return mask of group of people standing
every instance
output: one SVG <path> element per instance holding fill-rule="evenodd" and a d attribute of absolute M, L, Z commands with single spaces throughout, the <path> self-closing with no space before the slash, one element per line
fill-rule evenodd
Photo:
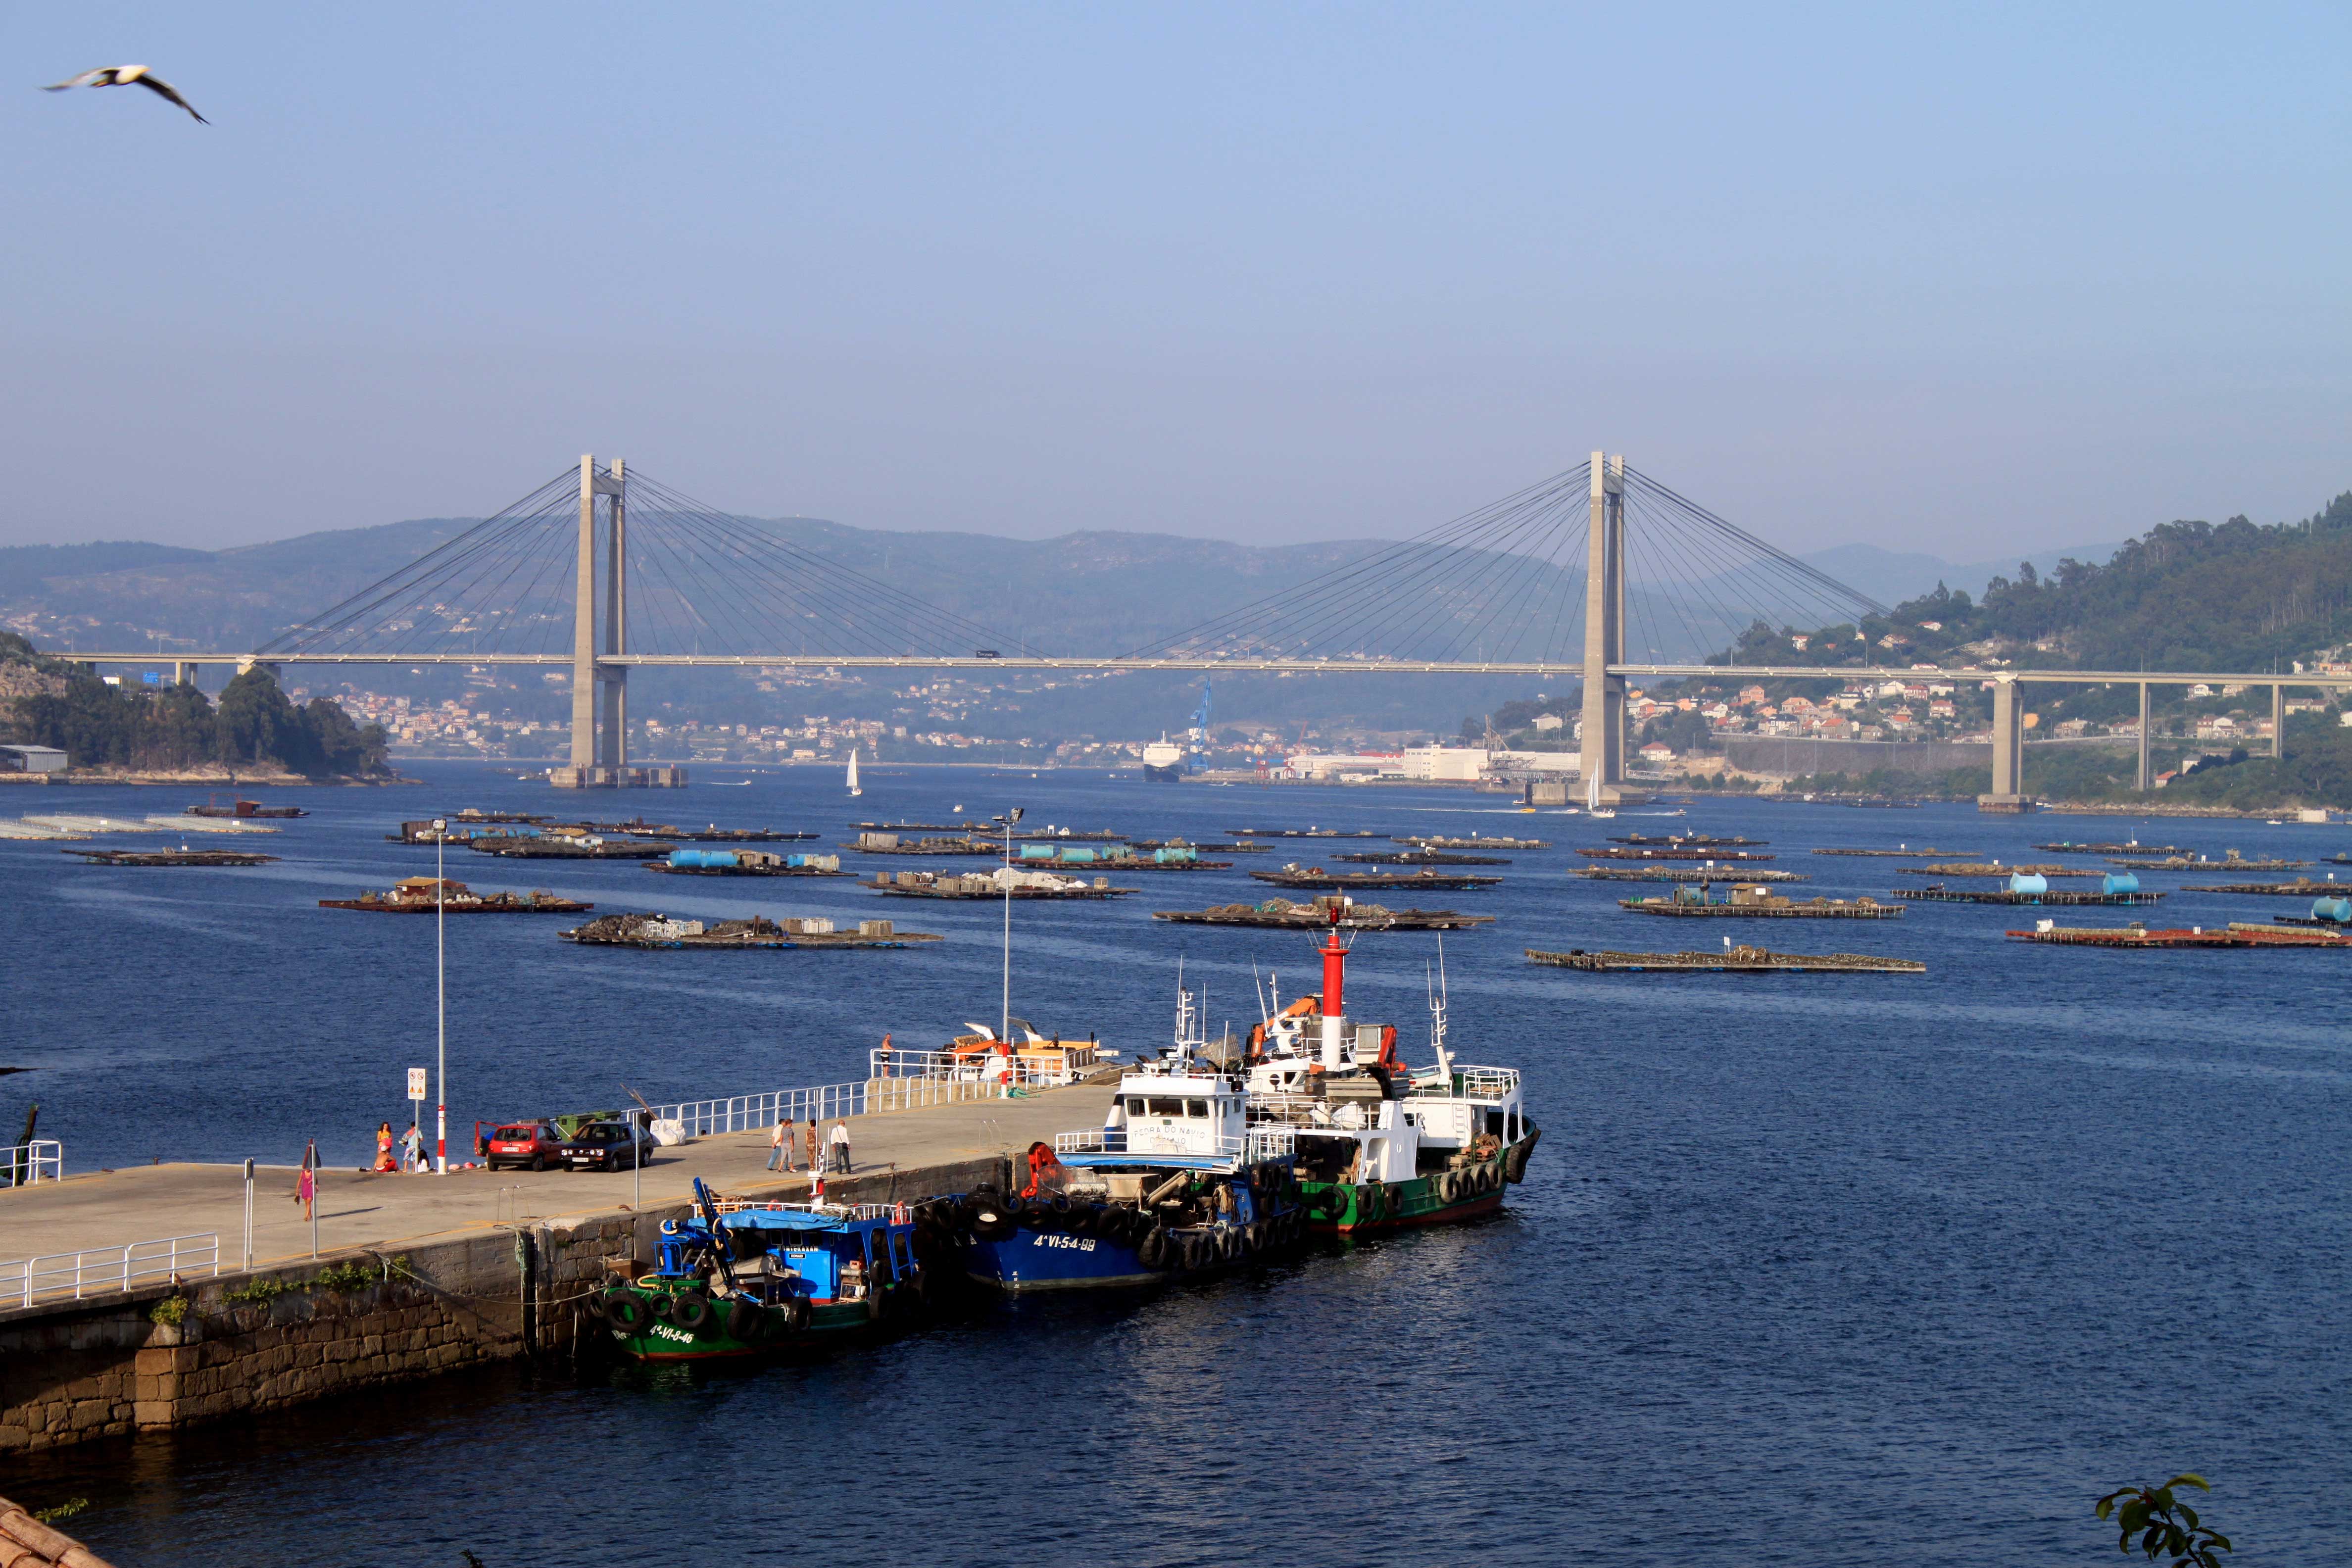
<path fill-rule="evenodd" d="M 845 1120 L 838 1119 L 820 1143 L 817 1121 L 814 1116 L 805 1125 L 806 1167 L 814 1179 L 827 1174 L 845 1175 L 851 1173 L 850 1139 Z M 765 1169 L 788 1173 L 801 1168 L 794 1163 L 795 1129 L 802 1125 L 789 1116 L 780 1116 L 772 1132 L 770 1156 Z"/>
<path fill-rule="evenodd" d="M 424 1152 L 424 1141 L 419 1128 L 413 1122 L 396 1141 L 389 1122 L 380 1123 L 376 1138 L 378 1153 L 374 1170 L 378 1172 L 417 1173 L 426 1171 L 430 1164 Z"/>

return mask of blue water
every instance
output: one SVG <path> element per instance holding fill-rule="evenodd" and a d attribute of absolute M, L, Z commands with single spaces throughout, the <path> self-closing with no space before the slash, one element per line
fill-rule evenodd
<path fill-rule="evenodd" d="M 1923 904 L 1900 921 L 1741 926 L 1776 947 L 1919 956 L 1927 976 L 1642 979 L 1530 968 L 1523 947 L 1708 945 L 1726 929 L 1621 914 L 1618 888 L 1566 876 L 1595 826 L 1436 791 L 1152 787 L 1100 775 L 873 771 L 854 809 L 830 771 L 593 801 L 669 820 L 815 827 L 1024 805 L 1033 820 L 1203 837 L 1239 825 L 1538 834 L 1557 847 L 1517 855 L 1502 888 L 1427 900 L 1501 915 L 1498 927 L 1445 939 L 1458 1048 L 1525 1069 L 1547 1139 L 1503 1219 L 1318 1256 L 1265 1276 L 1119 1301 L 1026 1303 L 856 1354 L 730 1375 L 626 1369 L 586 1385 L 506 1370 L 15 1464 L 4 1489 L 34 1503 L 86 1494 L 79 1533 L 123 1564 L 449 1563 L 656 1552 L 780 1563 L 1869 1564 L 2092 1563 L 2114 1552 L 2089 1504 L 2110 1487 L 2196 1468 L 2217 1483 L 2210 1512 L 2252 1565 L 2336 1561 L 2352 1538 L 2346 1175 L 2352 1155 L 2352 954 L 2316 952 L 2124 954 L 2004 942 L 2031 911 Z M 288 1159 L 310 1137 L 355 1163 L 375 1121 L 406 1115 L 403 1069 L 431 1059 L 432 923 L 318 910 L 314 902 L 431 870 L 432 852 L 382 841 L 394 820 L 466 805 L 580 805 L 573 797 L 452 764 L 418 790 L 302 792 L 316 813 L 268 842 L 286 861 L 252 872 L 83 868 L 47 846 L 0 843 L 8 1026 L 0 1118 L 36 1096 L 73 1170 L 163 1157 Z M 652 953 L 572 949 L 548 919 L 482 919 L 450 925 L 452 1120 L 742 1090 L 854 1078 L 883 1030 L 919 1046 L 996 1011 L 998 908 L 882 900 L 842 881 L 682 881 L 623 865 L 519 864 L 456 853 L 451 876 L 680 914 L 883 914 L 950 941 L 904 952 Z M 1316 973 L 1303 936 L 1154 924 L 1149 910 L 1237 900 L 1279 853 L 1218 873 L 1151 877 L 1123 904 L 1016 908 L 1015 1013 L 1131 1047 L 1164 1033 L 1179 952 L 1215 1020 L 1253 1020 L 1252 962 L 1295 994 Z M 1671 823 L 1627 813 L 1612 830 L 1745 832 L 1833 895 L 1897 889 L 1889 862 L 1809 856 L 1811 845 L 1931 843 L 2016 860 L 2034 837 L 2121 837 L 2317 858 L 2352 847 L 2346 829 L 1703 803 Z M 1367 936 L 1350 967 L 1351 1012 L 1393 1018 L 1417 1041 L 1433 935 Z M 2178 893 L 2154 910 L 2064 910 L 2067 923 L 2219 923 L 2294 905 Z M 0 807 L 143 814 L 184 804 L 157 791 L 22 791 Z"/>

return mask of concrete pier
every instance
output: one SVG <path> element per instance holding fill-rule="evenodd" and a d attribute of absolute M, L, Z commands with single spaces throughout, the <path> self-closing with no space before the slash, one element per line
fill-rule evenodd
<path fill-rule="evenodd" d="M 0 1453 L 191 1424 L 495 1360 L 569 1352 L 583 1296 L 617 1258 L 650 1261 L 662 1220 L 685 1215 L 695 1176 L 730 1194 L 803 1198 L 809 1178 L 767 1173 L 768 1134 L 758 1131 L 712 1137 L 665 1152 L 646 1168 L 634 1205 L 631 1174 L 467 1171 L 446 1176 L 320 1173 L 316 1258 L 289 1168 L 266 1167 L 256 1178 L 254 1267 L 243 1267 L 244 1197 L 241 1166 L 170 1165 L 131 1168 L 0 1194 L 0 1257 L 16 1258 L 118 1247 L 163 1237 L 218 1234 L 222 1271 L 26 1307 L 0 1301 Z M 1099 1122 L 1113 1090 L 1108 1085 L 850 1119 L 854 1176 L 827 1179 L 827 1196 L 852 1202 L 910 1201 L 1011 1176 L 1011 1157 L 1034 1141 Z"/>

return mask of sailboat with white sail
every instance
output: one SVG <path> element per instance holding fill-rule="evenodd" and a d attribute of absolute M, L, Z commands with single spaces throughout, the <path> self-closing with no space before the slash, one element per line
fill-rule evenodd
<path fill-rule="evenodd" d="M 854 748 L 848 762 L 846 778 L 848 792 L 853 797 L 862 795 L 862 789 L 859 780 L 858 755 L 857 750 Z"/>

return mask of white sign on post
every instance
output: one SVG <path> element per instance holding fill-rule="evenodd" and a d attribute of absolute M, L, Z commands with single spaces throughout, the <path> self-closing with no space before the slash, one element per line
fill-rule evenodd
<path fill-rule="evenodd" d="M 406 1097 L 415 1101 L 420 1101 L 426 1097 L 427 1069 L 423 1068 L 411 1068 L 407 1074 L 408 1093 Z"/>

